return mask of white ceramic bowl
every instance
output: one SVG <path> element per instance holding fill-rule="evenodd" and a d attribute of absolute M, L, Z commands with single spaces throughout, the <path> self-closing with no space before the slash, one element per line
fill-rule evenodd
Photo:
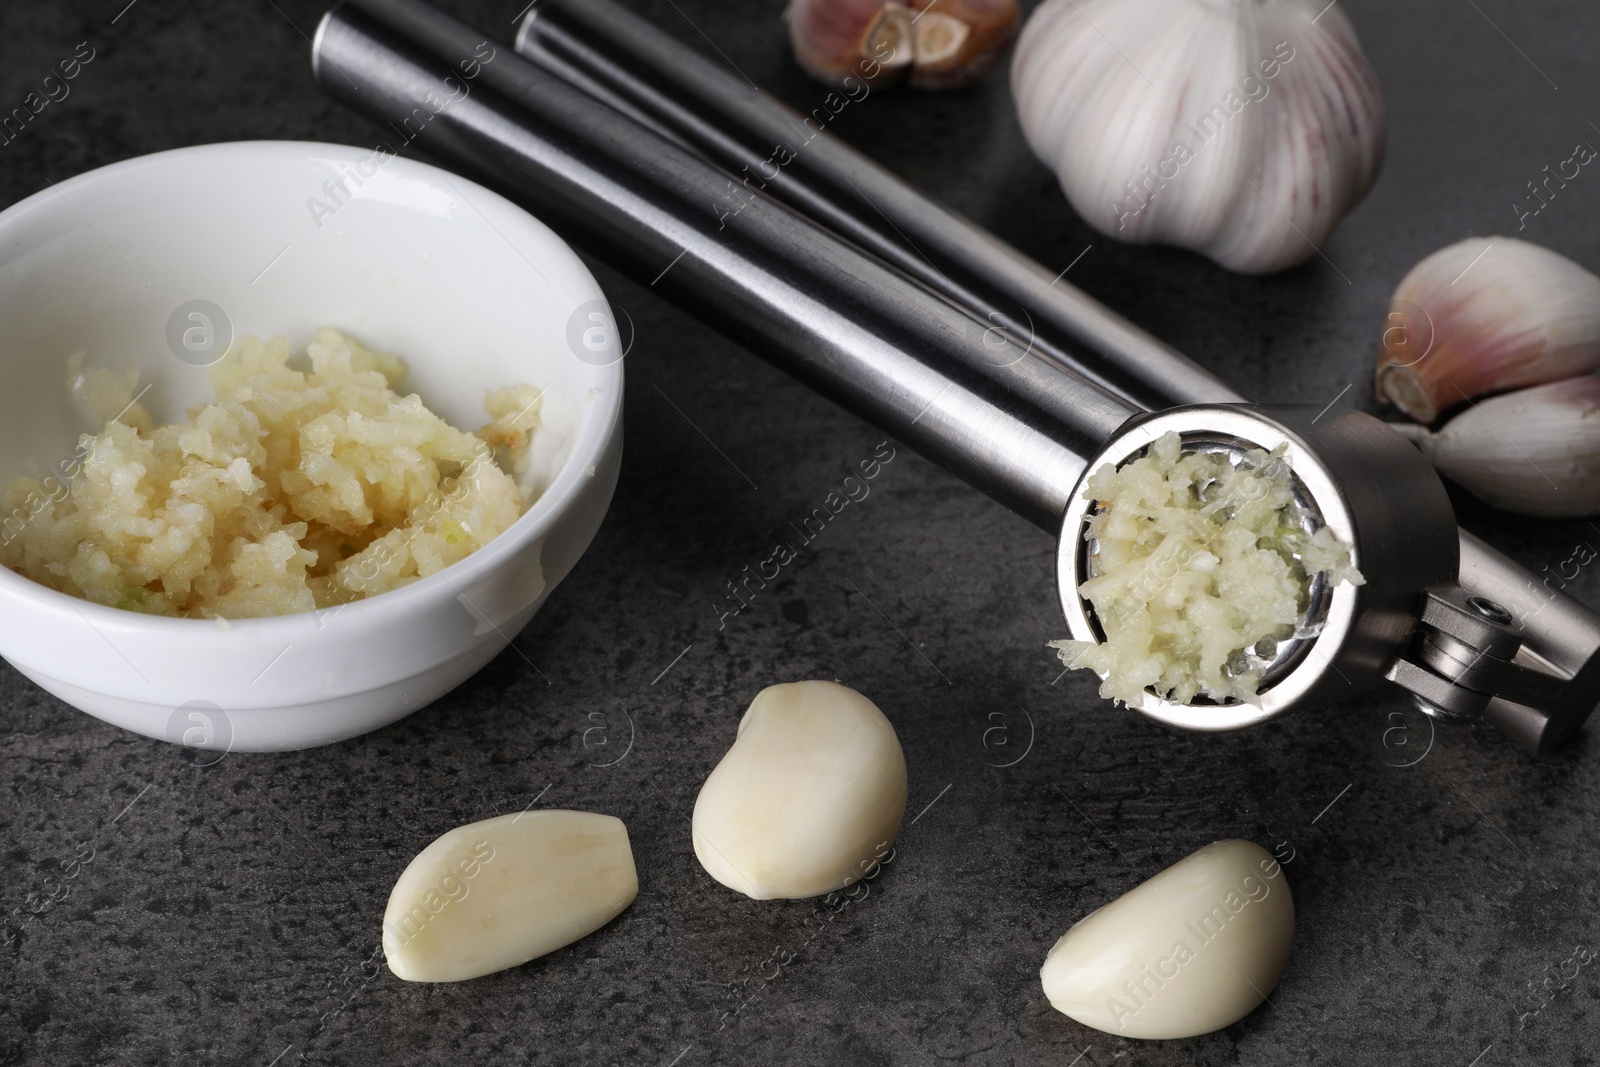
<path fill-rule="evenodd" d="M 484 389 L 523 382 L 550 387 L 545 406 L 557 424 L 540 445 L 562 463 L 550 487 L 512 528 L 466 560 L 410 586 L 324 612 L 229 622 L 151 617 L 78 600 L 0 568 L 0 654 L 40 686 L 79 709 L 139 733 L 202 747 L 253 751 L 316 746 L 371 731 L 426 705 L 477 671 L 515 637 L 589 544 L 611 499 L 620 463 L 622 370 L 602 292 L 579 258 L 544 225 L 500 196 L 436 168 L 353 147 L 288 142 L 248 142 L 195 147 L 129 160 L 61 182 L 0 214 L 0 479 L 44 472 L 73 453 L 79 433 L 99 430 L 75 416 L 66 391 L 66 360 L 87 351 L 91 366 L 140 366 L 146 405 L 158 422 L 182 418 L 185 407 L 212 398 L 204 370 L 169 344 L 169 320 L 179 308 L 201 299 L 223 310 L 236 335 L 291 335 L 302 345 L 319 325 L 332 325 L 409 361 L 412 387 L 434 411 L 464 429 L 482 424 Z"/>

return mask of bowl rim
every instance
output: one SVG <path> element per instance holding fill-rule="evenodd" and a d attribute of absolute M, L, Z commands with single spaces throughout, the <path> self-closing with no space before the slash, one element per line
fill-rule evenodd
<path fill-rule="evenodd" d="M 249 631 L 253 636 L 278 637 L 336 611 L 359 627 L 361 619 L 422 607 L 448 588 L 455 597 L 495 571 L 529 544 L 542 540 L 565 510 L 581 498 L 592 468 L 600 462 L 620 427 L 623 394 L 623 359 L 595 369 L 603 377 L 599 396 L 571 398 L 581 414 L 587 403 L 592 416 L 572 440 L 571 451 L 555 479 L 521 517 L 487 544 L 440 571 L 399 588 L 342 604 L 281 615 L 239 618 L 158 616 L 113 607 L 61 592 L 0 565 L 0 598 L 64 617 L 73 614 L 96 630 L 170 632 L 193 640 L 203 633 Z M 208 143 L 144 154 L 85 171 L 30 195 L 0 211 L 0 243 L 9 230 L 58 202 L 73 207 L 67 197 L 76 189 L 107 180 L 122 180 L 148 168 L 182 160 L 191 162 L 270 157 L 305 160 L 312 152 L 348 164 L 371 155 L 371 149 L 329 142 L 266 139 Z M 510 243 L 509 234 L 519 230 L 554 244 L 592 290 L 592 298 L 610 303 L 593 274 L 572 248 L 543 221 L 491 189 L 432 164 L 394 156 L 384 166 L 427 182 L 473 209 L 467 214 L 482 218 L 496 234 L 495 243 Z"/>

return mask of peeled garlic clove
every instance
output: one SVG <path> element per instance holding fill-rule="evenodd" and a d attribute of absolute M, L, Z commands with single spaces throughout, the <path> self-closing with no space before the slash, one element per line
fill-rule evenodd
<path fill-rule="evenodd" d="M 1600 377 L 1582 376 L 1533 387 L 1476 402 L 1435 432 L 1419 427 L 1395 427 L 1414 440 L 1436 469 L 1490 504 L 1525 515 L 1554 518 L 1584 516 L 1600 512 Z"/>
<path fill-rule="evenodd" d="M 740 721 L 736 741 L 703 784 L 692 819 L 694 851 L 707 872 L 720 883 L 755 899 L 806 898 L 843 888 L 869 872 L 897 836 L 907 803 L 907 775 L 903 753 L 891 723 L 869 699 L 846 687 L 826 680 L 773 685 L 757 695 Z"/>
<path fill-rule="evenodd" d="M 1478 396 L 1588 373 L 1600 366 L 1600 278 L 1553 251 L 1510 237 L 1467 239 L 1427 256 L 1405 276 L 1394 294 L 1386 320 L 1377 372 L 1377 394 L 1423 424 L 1433 422 L 1441 411 Z"/>
<path fill-rule="evenodd" d="M 1085 221 L 1107 235 L 1131 243 L 1163 243 L 1193 249 L 1232 270 L 1253 273 L 1281 270 L 1315 255 L 1342 217 L 1359 204 L 1377 177 L 1385 145 L 1385 115 L 1376 77 L 1342 8 L 1320 0 L 1045 0 L 1024 26 L 1013 62 L 1012 86 L 1023 131 L 1037 156 L 1056 173 L 1069 200 Z"/>
<path fill-rule="evenodd" d="M 382 943 L 391 972 L 406 981 L 445 982 L 466 980 L 522 964 L 586 937 L 619 915 L 638 895 L 637 875 L 625 826 L 615 817 L 578 811 L 542 810 L 498 817 L 456 828 L 436 839 L 412 860 L 393 887 L 384 917 Z"/>
<path fill-rule="evenodd" d="M 1204 847 L 1079 921 L 1055 943 L 1040 973 L 1044 991 L 1053 1007 L 1081 1023 L 1115 1035 L 1166 1040 L 1208 1033 L 1229 1026 L 1260 1006 L 1287 968 L 1294 926 L 1293 899 L 1277 862 L 1260 846 L 1244 840 L 1223 840 Z"/>
<path fill-rule="evenodd" d="M 951 88 L 966 84 L 990 68 L 1015 35 L 1020 13 L 1015 0 L 793 0 L 786 14 L 793 50 L 800 65 L 815 78 L 838 85 L 849 79 L 887 83 L 909 72 L 912 87 L 931 89 Z"/>

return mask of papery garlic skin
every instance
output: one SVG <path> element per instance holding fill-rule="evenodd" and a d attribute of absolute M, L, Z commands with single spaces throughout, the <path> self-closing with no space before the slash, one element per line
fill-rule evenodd
<path fill-rule="evenodd" d="M 1553 382 L 1486 399 L 1469 406 L 1436 433 L 1420 427 L 1396 427 L 1414 440 L 1438 471 L 1494 506 L 1525 515 L 1560 518 L 1600 514 L 1600 377 L 1585 376 Z"/>
<path fill-rule="evenodd" d="M 1214 1032 L 1242 1019 L 1266 999 L 1287 969 L 1294 929 L 1293 899 L 1278 862 L 1260 846 L 1244 840 L 1223 840 L 1204 847 L 1076 923 L 1051 948 L 1039 976 L 1051 1006 L 1083 1024 L 1115 1035 L 1146 1039 L 1172 1039 Z"/>
<path fill-rule="evenodd" d="M 638 892 L 637 874 L 625 826 L 611 815 L 549 809 L 497 817 L 453 829 L 432 842 L 410 862 L 393 887 L 384 916 L 382 943 L 388 965 L 397 978 L 419 982 L 452 982 L 470 979 L 519 965 L 577 941 L 610 922 L 633 902 Z"/>
<path fill-rule="evenodd" d="M 1320 0 L 1045 0 L 1024 26 L 1012 64 L 1012 88 L 1024 134 L 1036 155 L 1056 173 L 1072 206 L 1092 227 L 1120 241 L 1174 245 L 1198 251 L 1231 270 L 1258 274 L 1284 269 L 1314 256 L 1342 218 L 1362 200 L 1379 174 L 1385 145 L 1385 110 L 1375 76 L 1342 9 Z"/>
<path fill-rule="evenodd" d="M 848 79 L 887 84 L 906 76 L 912 88 L 947 89 L 969 84 L 996 63 L 1014 38 L 1021 18 L 1017 0 L 792 0 L 785 14 L 796 60 L 811 76 L 830 84 L 850 86 Z"/>
<path fill-rule="evenodd" d="M 1382 337 L 1376 384 L 1377 395 L 1422 423 L 1433 423 L 1442 411 L 1478 396 L 1588 373 L 1600 366 L 1600 278 L 1554 251 L 1517 239 L 1499 236 L 1464 240 L 1427 256 L 1408 273 L 1394 292 Z"/>
<path fill-rule="evenodd" d="M 756 899 L 813 897 L 843 888 L 869 873 L 897 837 L 907 802 L 907 768 L 895 731 L 880 709 L 863 695 L 831 681 L 807 681 L 771 686 L 758 694 L 741 720 L 734 744 L 708 777 L 696 801 L 692 822 L 694 851 L 707 872 L 721 884 Z"/>
<path fill-rule="evenodd" d="M 912 6 L 919 9 L 913 18 L 913 60 L 908 82 L 913 88 L 937 90 L 958 88 L 972 82 L 990 69 L 1014 40 L 1020 23 L 1020 10 L 1015 0 L 912 0 Z"/>
<path fill-rule="evenodd" d="M 813 77 L 830 84 L 843 84 L 848 77 L 868 81 L 890 81 L 912 62 L 910 26 L 911 12 L 906 6 L 875 0 L 794 0 L 784 12 L 796 61 Z"/>

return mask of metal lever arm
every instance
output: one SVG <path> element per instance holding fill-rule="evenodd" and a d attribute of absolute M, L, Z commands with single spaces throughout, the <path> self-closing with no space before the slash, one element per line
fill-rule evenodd
<path fill-rule="evenodd" d="M 760 188 L 1018 338 L 1027 338 L 1035 349 L 1147 410 L 1172 406 L 1175 393 L 1187 404 L 1239 402 L 1245 398 L 1219 378 L 966 218 L 927 197 L 825 129 L 834 111 L 847 106 L 845 93 L 817 87 L 817 106 L 808 114 L 797 113 L 724 66 L 700 56 L 612 0 L 542 0 L 522 23 L 516 47 L 531 60 L 700 152 L 733 174 L 739 188 Z M 870 86 L 857 81 L 850 94 L 870 93 Z"/>
<path fill-rule="evenodd" d="M 1136 408 L 1100 387 L 1023 349 L 984 322 L 770 198 L 757 193 L 731 220 L 712 194 L 728 180 L 724 172 L 506 49 L 483 64 L 469 83 L 456 68 L 486 42 L 481 34 L 418 0 L 349 0 L 327 13 L 315 37 L 313 70 L 326 93 L 412 137 L 433 153 L 501 190 L 573 240 L 719 326 L 776 365 L 906 442 L 1052 534 L 1085 462 Z"/>

